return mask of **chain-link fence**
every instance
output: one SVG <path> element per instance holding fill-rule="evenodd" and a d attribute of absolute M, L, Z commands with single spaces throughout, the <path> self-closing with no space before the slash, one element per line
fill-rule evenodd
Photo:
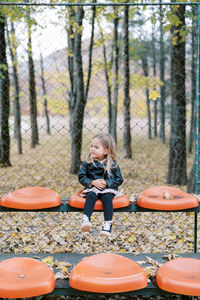
<path fill-rule="evenodd" d="M 77 179 L 77 169 L 88 153 L 91 137 L 100 132 L 110 132 L 117 140 L 117 159 L 124 177 L 123 190 L 128 196 L 132 197 L 150 186 L 172 184 L 186 190 L 188 178 L 194 162 L 194 130 L 195 116 L 194 111 L 197 84 L 196 80 L 198 59 L 197 50 L 197 5 L 159 5 L 155 2 L 150 5 L 131 4 L 125 5 L 97 5 L 94 0 L 94 5 L 55 4 L 31 5 L 32 3 L 1 5 L 1 15 L 5 40 L 0 47 L 5 46 L 5 56 L 1 55 L 1 79 L 5 86 L 5 74 L 8 69 L 10 83 L 9 87 L 10 93 L 8 103 L 10 104 L 9 129 L 3 129 L 5 110 L 3 96 L 1 100 L 1 130 L 6 132 L 6 139 L 1 133 L 1 195 L 25 186 L 44 186 L 55 190 L 62 196 L 68 197 L 81 187 Z M 103 245 L 95 238 L 98 230 L 94 229 L 91 236 L 79 236 L 80 214 L 72 214 L 38 213 L 8 213 L 1 216 L 1 248 L 3 252 L 42 252 L 73 251 L 100 252 L 105 250 L 127 252 L 155 252 L 188 251 L 193 249 L 193 215 L 182 213 L 148 214 L 115 214 L 114 237 Z M 95 212 L 93 222 L 100 226 L 103 216 Z M 10 136 L 10 142 L 7 146 L 5 156 L 5 142 Z"/>

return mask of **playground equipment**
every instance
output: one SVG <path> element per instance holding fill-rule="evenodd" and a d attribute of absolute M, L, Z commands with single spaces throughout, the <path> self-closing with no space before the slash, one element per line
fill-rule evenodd
<path fill-rule="evenodd" d="M 37 290 L 37 295 L 47 293 L 58 295 L 76 295 L 105 293 L 114 294 L 123 293 L 131 295 L 165 295 L 174 293 L 197 296 L 199 295 L 199 289 L 195 287 L 199 285 L 200 269 L 200 254 L 196 253 L 197 249 L 197 219 L 195 216 L 194 221 L 194 253 L 188 253 L 180 254 L 186 261 L 176 259 L 166 263 L 163 257 L 163 253 L 157 253 L 147 254 L 150 258 L 155 259 L 164 265 L 158 270 L 157 277 L 157 284 L 150 282 L 146 283 L 146 276 L 142 268 L 137 263 L 137 261 L 145 260 L 146 254 L 141 253 L 140 255 L 128 254 L 119 255 L 117 254 L 103 254 L 93 255 L 89 254 L 61 253 L 47 253 L 55 259 L 66 261 L 72 264 L 73 268 L 71 274 L 70 279 L 56 280 L 55 287 L 52 279 L 50 280 L 49 289 L 44 288 L 44 283 L 43 279 L 48 276 L 38 276 L 41 286 L 36 279 L 31 280 L 32 287 L 31 291 Z M 0 209 L 1 212 L 11 211 L 20 212 L 26 211 L 63 212 L 73 212 L 82 210 L 79 206 L 79 202 L 80 192 L 77 193 L 75 200 L 78 199 L 78 204 L 71 200 L 73 196 L 70 199 L 66 198 L 60 199 L 58 195 L 53 191 L 42 188 L 27 187 L 2 197 Z M 28 278 L 25 272 L 26 268 L 31 272 L 34 272 L 34 264 L 27 267 L 24 263 L 28 258 L 33 260 L 34 254 L 23 255 L 11 254 L 0 254 L 0 270 L 6 270 L 8 262 L 21 258 L 21 267 L 13 263 L 13 274 L 22 267 L 22 272 L 17 273 L 20 278 L 18 287 L 13 292 L 10 290 L 12 286 L 9 282 L 9 278 L 1 275 L 8 272 L 0 271 L 0 278 L 3 278 L 3 282 L 8 282 L 0 286 L 0 297 L 11 298 L 24 297 L 33 296 L 35 292 L 28 293 L 23 292 L 24 288 L 24 278 Z M 159 200 L 161 203 L 167 201 L 172 205 L 172 212 L 182 211 L 193 212 L 196 216 L 200 209 L 196 197 L 183 193 L 183 197 L 176 198 L 177 189 L 173 189 L 166 187 L 155 187 L 146 191 L 139 195 L 138 200 L 146 194 L 151 196 L 150 199 Z M 122 212 L 139 212 L 156 211 L 152 206 L 151 209 L 142 207 L 137 204 L 127 202 L 128 198 L 124 196 L 125 201 L 122 202 L 122 207 L 117 205 L 115 211 Z M 39 205 L 40 193 L 37 192 L 41 190 L 41 199 L 45 199 L 45 208 Z M 169 212 L 169 206 L 160 208 L 159 211 Z M 37 254 L 39 261 L 48 255 L 47 254 Z M 173 206 L 173 200 L 178 200 L 179 206 Z M 153 191 L 159 191 L 158 195 L 153 196 Z M 182 206 L 184 202 L 188 202 L 186 206 Z M 192 267 L 195 262 L 197 267 Z M 7 286 L 6 291 L 2 288 Z M 97 209 L 101 209 L 100 205 Z"/>
<path fill-rule="evenodd" d="M 0 298 L 20 298 L 37 296 L 50 293 L 54 290 L 55 286 L 55 279 L 53 271 L 44 263 L 35 259 L 23 257 L 17 257 L 5 260 L 0 262 Z"/>
<path fill-rule="evenodd" d="M 83 209 L 85 204 L 86 198 L 85 198 L 81 196 L 82 191 L 83 190 L 79 191 L 70 197 L 69 202 L 69 204 L 70 206 L 78 208 Z M 122 196 L 113 198 L 113 208 L 115 209 L 129 206 L 129 200 L 127 196 L 125 195 Z M 95 204 L 94 210 L 103 210 L 103 205 L 101 200 L 99 199 L 98 199 Z"/>

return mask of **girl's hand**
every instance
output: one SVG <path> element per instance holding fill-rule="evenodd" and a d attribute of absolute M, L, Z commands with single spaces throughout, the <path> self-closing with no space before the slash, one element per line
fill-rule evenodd
<path fill-rule="evenodd" d="M 102 189 L 106 187 L 107 185 L 106 181 L 103 179 L 96 179 L 98 180 L 93 180 L 91 183 L 91 185 L 96 187 L 97 188 L 101 190 Z"/>

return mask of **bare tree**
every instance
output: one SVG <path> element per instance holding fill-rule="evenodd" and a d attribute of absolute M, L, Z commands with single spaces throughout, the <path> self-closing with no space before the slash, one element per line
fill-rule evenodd
<path fill-rule="evenodd" d="M 195 19 L 196 15 L 196 7 L 194 6 L 192 6 L 192 34 L 191 55 L 192 66 L 191 71 L 191 109 L 190 128 L 189 141 L 188 145 L 188 149 L 189 153 L 192 153 L 193 142 L 194 140 L 195 127 L 194 125 L 195 121 L 194 110 L 196 94 L 196 74 L 195 70 L 196 66 L 195 57 L 195 43 L 196 27 L 196 23 Z"/>
<path fill-rule="evenodd" d="M 11 22 L 11 29 L 9 34 L 8 26 L 5 27 L 7 27 L 7 31 L 8 43 L 10 51 L 10 55 L 12 63 L 12 68 L 13 72 L 12 73 L 14 89 L 14 135 L 17 140 L 18 150 L 18 154 L 22 154 L 22 145 L 21 124 L 21 115 L 20 94 L 20 90 L 18 74 L 18 68 L 17 47 L 17 43 L 15 31 L 14 24 L 15 23 Z"/>
<path fill-rule="evenodd" d="M 155 24 L 153 21 L 152 28 L 152 51 L 153 67 L 153 74 L 155 78 L 156 76 L 156 62 L 157 64 L 156 55 L 156 46 L 155 29 Z M 157 132 L 157 117 L 158 111 L 157 107 L 158 101 L 154 101 L 154 107 L 153 105 L 154 113 L 154 137 L 157 137 L 158 133 Z"/>
<path fill-rule="evenodd" d="M 161 5 L 160 6 L 160 79 L 163 83 L 165 82 L 165 51 L 164 42 L 163 23 L 163 9 Z M 165 84 L 164 84 L 162 86 L 161 84 L 160 91 L 161 96 L 160 99 L 160 138 L 162 139 L 163 145 L 165 142 Z M 162 2 L 162 1 L 163 0 L 159 1 Z"/>
<path fill-rule="evenodd" d="M 40 58 L 41 74 L 42 87 L 43 93 L 43 100 L 44 112 L 46 120 L 46 130 L 48 134 L 51 134 L 50 127 L 50 123 L 48 109 L 47 95 L 45 81 L 44 74 L 44 70 L 43 57 L 41 53 Z"/>
<path fill-rule="evenodd" d="M 70 81 L 71 88 L 69 94 L 70 127 L 71 139 L 71 156 L 72 156 L 70 172 L 74 174 L 78 173 L 81 161 L 82 138 L 83 130 L 84 111 L 86 105 L 90 82 L 91 77 L 92 65 L 92 55 L 94 39 L 94 23 L 95 19 L 96 11 L 95 7 L 92 8 L 93 13 L 92 16 L 92 27 L 90 43 L 89 51 L 88 70 L 88 75 L 86 81 L 86 89 L 84 83 L 83 65 L 82 56 L 82 23 L 84 15 L 83 7 L 78 6 L 76 10 L 72 7 L 68 7 L 68 17 L 69 21 L 67 26 L 68 42 L 68 65 Z"/>
<path fill-rule="evenodd" d="M 119 44 L 118 31 L 119 19 L 118 12 L 116 7 L 114 7 L 114 28 L 113 47 L 113 76 L 114 74 L 113 83 L 113 93 L 112 102 L 111 121 L 111 125 L 110 132 L 113 137 L 117 143 L 117 113 L 118 97 L 118 93 L 119 83 L 118 85 L 119 77 Z"/>
<path fill-rule="evenodd" d="M 31 29 L 32 25 L 30 15 L 30 9 L 31 8 L 27 7 L 27 17 L 28 37 L 28 60 L 29 80 L 29 100 L 30 110 L 31 130 L 31 148 L 35 148 L 37 144 L 39 144 L 38 124 L 37 123 L 37 104 L 36 87 L 35 74 L 33 57 L 32 48 L 32 38 Z"/>
<path fill-rule="evenodd" d="M 169 156 L 168 175 L 167 182 L 171 184 L 184 185 L 187 183 L 186 165 L 186 106 L 185 83 L 185 41 L 181 35 L 181 30 L 185 28 L 185 5 L 180 5 L 172 12 L 178 17 L 180 21 L 178 26 L 173 25 L 171 31 L 175 42 L 172 42 L 171 65 L 171 89 L 172 93 L 171 116 L 170 148 Z"/>
<path fill-rule="evenodd" d="M 148 87 L 144 88 L 146 89 L 146 100 L 147 108 L 148 124 L 148 138 L 150 139 L 152 138 L 151 129 L 151 113 L 150 104 L 149 93 L 149 89 Z M 149 75 L 148 68 L 148 64 L 147 51 L 145 51 L 143 56 L 141 57 L 142 61 L 142 65 L 144 74 L 144 76 L 148 77 Z"/>
<path fill-rule="evenodd" d="M 4 167 L 11 166 L 10 159 L 10 144 L 9 123 L 10 104 L 9 97 L 9 82 L 8 67 L 6 53 L 6 49 L 5 30 L 6 22 L 5 18 L 0 9 L 0 42 L 1 40 L 0 47 L 0 163 L 2 167 Z"/>
<path fill-rule="evenodd" d="M 128 30 L 129 24 L 129 7 L 125 6 L 124 10 L 123 25 L 123 58 L 124 78 L 124 100 L 123 104 L 124 114 L 124 124 L 123 143 L 123 147 L 124 157 L 127 158 L 132 158 L 131 139 L 130 112 L 130 90 L 129 92 L 130 86 L 130 78 L 129 57 L 129 28 Z"/>

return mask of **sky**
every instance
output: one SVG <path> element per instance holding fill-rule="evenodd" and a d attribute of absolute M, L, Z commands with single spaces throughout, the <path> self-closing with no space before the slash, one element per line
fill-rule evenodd
<path fill-rule="evenodd" d="M 67 34 L 65 30 L 65 22 L 64 17 L 60 17 L 59 12 L 61 8 L 55 7 L 57 8 L 43 7 L 40 12 L 36 14 L 36 18 L 38 25 L 32 27 L 32 43 L 34 59 L 39 59 L 41 51 L 44 57 L 49 55 L 57 50 L 62 49 L 67 47 Z M 28 36 L 27 38 L 27 25 L 23 22 L 19 22 L 16 27 L 16 35 L 18 38 L 19 44 L 18 48 L 18 52 L 19 60 L 23 61 L 27 55 L 26 53 Z M 90 35 L 91 28 L 89 24 L 85 22 L 84 25 L 84 30 L 83 39 Z"/>

